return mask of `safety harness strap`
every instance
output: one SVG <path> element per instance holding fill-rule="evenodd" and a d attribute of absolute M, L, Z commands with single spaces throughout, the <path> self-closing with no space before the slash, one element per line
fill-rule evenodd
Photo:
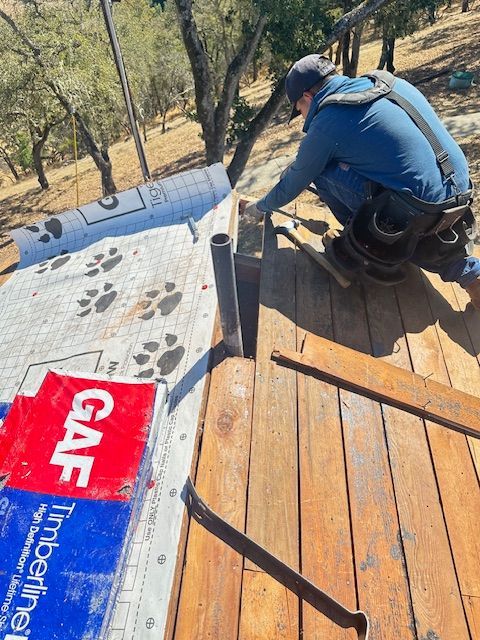
<path fill-rule="evenodd" d="M 334 104 L 358 105 L 371 103 L 381 98 L 385 98 L 395 103 L 406 112 L 428 141 L 434 152 L 443 178 L 451 182 L 458 194 L 458 190 L 454 178 L 455 171 L 449 157 L 448 153 L 443 147 L 438 138 L 422 115 L 408 100 L 401 96 L 393 89 L 396 80 L 392 73 L 378 70 L 374 70 L 363 76 L 369 78 L 375 82 L 374 87 L 360 92 L 350 93 L 335 93 L 323 99 L 317 107 L 317 113 L 325 107 Z"/>
<path fill-rule="evenodd" d="M 455 173 L 453 166 L 450 160 L 448 152 L 443 148 L 440 142 L 428 123 L 421 114 L 411 103 L 396 92 L 392 90 L 386 97 L 393 102 L 402 108 L 410 117 L 423 134 L 428 141 L 434 152 L 443 177 L 447 180 L 451 181 Z"/>

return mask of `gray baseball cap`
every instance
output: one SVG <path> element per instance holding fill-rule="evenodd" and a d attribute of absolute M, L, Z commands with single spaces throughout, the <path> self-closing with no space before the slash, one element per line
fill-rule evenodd
<path fill-rule="evenodd" d="M 295 105 L 298 100 L 302 97 L 303 93 L 325 78 L 326 76 L 335 71 L 335 64 L 328 58 L 318 54 L 310 54 L 295 62 L 287 74 L 285 82 L 286 94 L 292 106 L 289 122 L 300 114 Z"/>

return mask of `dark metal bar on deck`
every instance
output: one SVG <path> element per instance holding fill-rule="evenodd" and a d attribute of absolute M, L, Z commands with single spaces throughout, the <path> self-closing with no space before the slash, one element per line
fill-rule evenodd
<path fill-rule="evenodd" d="M 243 357 L 243 346 L 237 290 L 233 254 L 232 240 L 229 235 L 222 233 L 213 235 L 210 241 L 217 293 L 223 338 L 225 346 L 230 355 Z"/>

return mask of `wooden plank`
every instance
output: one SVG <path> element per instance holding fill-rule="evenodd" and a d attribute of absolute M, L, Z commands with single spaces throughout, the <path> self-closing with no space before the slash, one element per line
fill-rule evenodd
<path fill-rule="evenodd" d="M 461 432 L 480 437 L 480 399 L 409 371 L 363 354 L 307 332 L 301 355 L 285 348 L 275 349 L 273 355 L 278 361 L 299 366 L 303 369 L 307 369 L 329 382 L 344 388 L 432 420 Z"/>
<path fill-rule="evenodd" d="M 300 249 L 305 252 L 322 268 L 332 275 L 341 286 L 345 288 L 349 287 L 351 282 L 339 271 L 335 267 L 325 256 L 325 251 L 320 237 L 314 234 L 304 227 L 300 226 L 297 228 L 293 227 L 289 229 L 287 236 L 298 245 Z"/>
<path fill-rule="evenodd" d="M 372 639 L 394 638 L 398 640 L 412 640 L 414 624 L 403 548 L 399 543 L 399 524 L 381 410 L 379 403 L 345 390 L 340 390 L 340 398 L 351 514 L 351 522 L 359 608 L 366 612 L 370 620 Z M 352 285 L 348 290 L 335 286 L 332 290 L 332 312 L 335 340 L 356 350 L 369 353 L 371 348 L 363 295 L 360 286 Z"/>
<path fill-rule="evenodd" d="M 465 436 L 445 429 L 427 420 L 426 427 L 444 514 L 461 594 L 477 597 L 480 593 L 480 572 L 479 568 L 480 542 L 478 535 L 478 515 L 480 511 L 480 493 L 478 487 L 478 479 Z M 443 331 L 441 327 L 442 319 L 438 323 L 427 304 L 412 305 L 412 300 L 425 300 L 425 284 L 419 271 L 415 269 L 407 282 L 396 287 L 403 325 L 407 340 L 414 370 L 421 375 L 428 376 L 444 384 L 450 383 L 444 357 L 451 360 L 449 341 L 445 336 L 441 345 L 438 337 Z M 463 354 L 458 352 L 461 367 Z"/>
<path fill-rule="evenodd" d="M 461 313 L 456 294 L 456 289 L 460 289 L 458 286 L 443 282 L 438 276 L 431 274 L 426 274 L 425 281 L 431 308 L 434 315 L 439 321 L 437 333 L 438 332 L 440 343 L 445 351 L 446 366 L 451 384 L 457 388 L 478 397 L 480 393 L 480 371 L 477 358 L 478 352 L 472 343 L 463 314 Z M 478 474 L 480 477 L 480 442 L 469 437 L 469 444 Z M 480 314 L 477 314 L 476 322 L 469 322 L 473 333 L 473 325 L 480 328 Z"/>
<path fill-rule="evenodd" d="M 348 498 L 338 391 L 335 387 L 312 377 L 299 373 L 297 377 L 298 385 L 298 407 L 302 573 L 330 595 L 352 610 L 357 609 Z M 310 260 L 308 256 L 297 252 L 297 341 L 302 339 L 305 330 L 332 339 L 332 326 L 329 275 Z M 341 640 L 351 637 L 351 633 L 337 626 L 307 604 L 303 604 L 303 640 L 315 640 L 322 637 L 331 640 Z M 321 210 L 310 205 L 297 206 L 298 217 L 315 219 Z"/>
<path fill-rule="evenodd" d="M 298 622 L 298 598 L 268 575 L 261 571 L 244 570 L 241 620 L 238 638 L 251 638 L 257 640 L 289 640 L 293 638 L 298 638 L 299 633 Z M 222 640 L 233 640 L 234 636 L 223 636 Z M 221 636 L 213 636 L 212 638 L 220 640 Z"/>
<path fill-rule="evenodd" d="M 255 366 L 253 361 L 237 358 L 228 358 L 213 370 L 196 484 L 199 493 L 211 507 L 235 527 L 244 532 L 245 522 L 254 375 Z M 243 562 L 241 556 L 194 521 L 191 521 L 185 566 L 174 636 L 175 640 L 189 640 L 193 637 L 200 638 L 237 638 Z"/>
<path fill-rule="evenodd" d="M 464 596 L 463 601 L 464 599 L 465 608 L 472 636 L 472 640 L 478 640 L 480 637 L 480 598 L 471 596 Z"/>
<path fill-rule="evenodd" d="M 264 243 L 260 289 L 259 324 L 253 417 L 247 524 L 247 534 L 272 553 L 295 569 L 299 570 L 297 430 L 296 417 L 296 374 L 271 361 L 270 354 L 275 340 L 292 348 L 296 346 L 295 323 L 295 249 L 285 238 L 274 236 L 273 224 L 279 224 L 286 218 L 278 213 L 265 220 Z M 288 611 L 291 622 L 285 628 L 281 637 L 298 639 L 298 599 L 287 596 L 284 588 L 279 589 L 278 584 L 269 575 L 257 579 L 249 575 L 243 587 L 240 635 L 241 640 L 258 639 L 259 634 L 255 632 L 255 622 L 262 607 L 271 608 L 275 611 Z M 247 569 L 253 570 L 257 568 L 250 562 L 246 562 Z M 258 590 L 255 585 L 262 582 L 262 589 Z"/>
<path fill-rule="evenodd" d="M 201 407 L 198 416 L 197 430 L 195 436 L 195 443 L 193 449 L 192 461 L 190 469 L 190 477 L 196 479 L 199 451 L 210 388 L 211 376 L 211 371 L 226 358 L 226 354 L 223 341 L 218 308 L 215 313 L 215 318 L 211 343 L 212 347 L 209 358 L 208 369 L 206 375 Z M 190 522 L 186 509 L 182 518 L 174 575 L 168 607 L 164 640 L 171 640 L 175 629 L 176 614 L 178 609 L 183 568 Z M 238 200 L 234 191 L 229 224 L 229 235 L 234 234 L 237 223 L 238 213 Z"/>
<path fill-rule="evenodd" d="M 458 640 L 468 640 L 469 634 L 452 557 L 428 442 L 423 421 L 416 417 L 389 406 L 383 406 L 383 413 L 400 525 L 399 544 L 403 545 L 405 555 L 415 621 L 418 638 L 454 638 Z M 395 292 L 392 288 L 370 286 L 366 290 L 366 303 L 373 353 L 390 363 L 406 369 L 412 368 Z M 415 297 L 415 305 L 428 305 L 425 298 Z"/>
<path fill-rule="evenodd" d="M 190 477 L 195 479 L 198 465 L 200 445 L 202 437 L 211 381 L 211 372 L 217 364 L 227 358 L 222 337 L 218 309 L 216 310 L 212 342 L 213 347 L 211 351 L 206 375 L 201 407 L 199 413 L 190 471 Z M 171 589 L 164 636 L 164 640 L 172 640 L 178 607 L 180 592 L 190 521 L 187 511 L 185 510 L 182 518 L 173 583 Z"/>

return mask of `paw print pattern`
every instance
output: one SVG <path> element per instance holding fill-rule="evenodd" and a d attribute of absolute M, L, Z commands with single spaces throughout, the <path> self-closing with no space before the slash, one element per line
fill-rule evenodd
<path fill-rule="evenodd" d="M 65 264 L 71 259 L 71 255 L 67 254 L 67 251 L 62 251 L 59 258 L 58 257 L 51 262 L 47 260 L 40 263 L 39 264 L 40 269 L 34 272 L 38 274 L 41 274 L 47 271 L 47 270 L 54 271 L 60 268 Z"/>
<path fill-rule="evenodd" d="M 123 255 L 118 253 L 118 248 L 110 248 L 107 256 L 103 253 L 98 254 L 93 257 L 93 261 L 86 265 L 90 270 L 85 275 L 92 277 L 96 276 L 102 271 L 105 273 L 110 271 L 122 261 Z"/>
<path fill-rule="evenodd" d="M 185 348 L 180 345 L 166 351 L 159 357 L 156 363 L 151 361 L 156 358 L 156 354 L 160 347 L 160 343 L 155 341 L 151 341 L 143 344 L 143 352 L 133 356 L 136 363 L 142 366 L 148 364 L 154 365 L 140 371 L 137 377 L 141 378 L 152 378 L 155 373 L 155 364 L 158 369 L 157 376 L 167 376 L 174 371 L 181 361 L 185 353 Z M 167 334 L 164 339 L 168 347 L 172 347 L 177 341 L 177 336 L 172 334 Z"/>
<path fill-rule="evenodd" d="M 145 311 L 142 315 L 138 316 L 141 320 L 148 320 L 154 317 L 157 312 L 159 312 L 161 316 L 166 316 L 173 312 L 180 302 L 183 294 L 179 291 L 172 293 L 176 287 L 175 283 L 167 282 L 165 285 L 165 290 L 167 294 L 157 302 L 157 299 L 160 295 L 161 291 L 156 289 L 145 292 L 145 300 L 140 301 L 139 305 L 141 309 Z"/>
<path fill-rule="evenodd" d="M 86 290 L 85 293 L 86 297 L 77 301 L 79 305 L 83 310 L 76 315 L 80 317 L 84 317 L 91 313 L 92 309 L 95 309 L 96 313 L 102 313 L 108 309 L 117 296 L 117 291 L 112 290 L 113 284 L 111 283 L 105 283 L 103 289 L 102 295 L 100 295 L 99 289 L 94 289 Z"/>
<path fill-rule="evenodd" d="M 43 243 L 47 243 L 51 241 L 52 237 L 55 239 L 58 239 L 62 237 L 63 230 L 63 226 L 61 222 L 58 218 L 53 217 L 44 222 L 43 225 L 45 232 L 37 240 Z M 41 227 L 37 225 L 31 225 L 26 227 L 26 229 L 34 233 L 40 233 Z"/>

